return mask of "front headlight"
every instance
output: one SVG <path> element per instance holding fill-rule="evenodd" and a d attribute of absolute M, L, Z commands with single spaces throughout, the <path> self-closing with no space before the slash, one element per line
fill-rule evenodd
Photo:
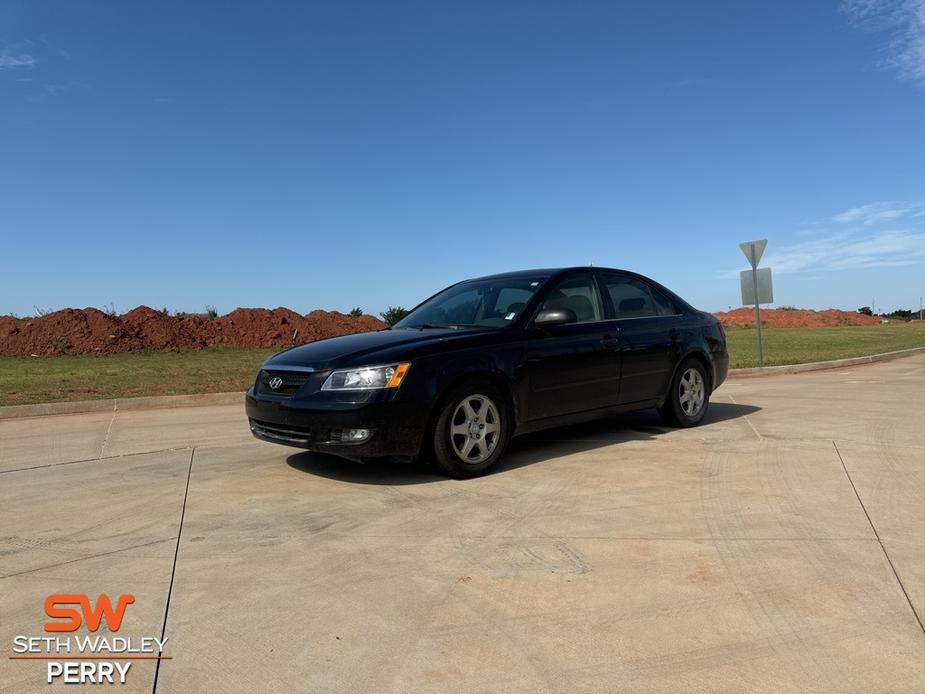
<path fill-rule="evenodd" d="M 404 362 L 396 364 L 358 367 L 350 369 L 336 370 L 331 373 L 322 386 L 321 390 L 364 390 L 394 388 L 400 386 L 410 367 L 410 362 Z"/>

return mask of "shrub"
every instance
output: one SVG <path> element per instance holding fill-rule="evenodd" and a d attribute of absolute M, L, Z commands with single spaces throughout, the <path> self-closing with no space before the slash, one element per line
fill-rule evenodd
<path fill-rule="evenodd" d="M 205 305 L 205 313 L 208 318 L 213 320 L 218 317 L 218 313 L 215 306 L 211 305 Z"/>
<path fill-rule="evenodd" d="M 56 355 L 64 354 L 70 346 L 69 341 L 66 337 L 58 337 L 49 341 L 48 346 L 49 351 Z"/>
<path fill-rule="evenodd" d="M 381 318 L 389 325 L 392 326 L 406 316 L 409 312 L 408 310 L 402 307 L 395 307 L 389 306 L 385 312 L 380 313 Z"/>
<path fill-rule="evenodd" d="M 352 317 L 357 318 L 363 315 L 363 311 L 361 307 L 355 307 L 347 314 L 351 316 Z"/>

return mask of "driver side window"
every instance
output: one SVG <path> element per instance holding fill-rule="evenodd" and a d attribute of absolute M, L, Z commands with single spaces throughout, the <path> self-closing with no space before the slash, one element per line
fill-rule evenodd
<path fill-rule="evenodd" d="M 542 310 L 553 309 L 567 309 L 574 312 L 578 323 L 584 323 L 602 320 L 603 315 L 601 298 L 595 280 L 590 273 L 565 278 L 561 280 L 553 287 L 542 306 Z"/>

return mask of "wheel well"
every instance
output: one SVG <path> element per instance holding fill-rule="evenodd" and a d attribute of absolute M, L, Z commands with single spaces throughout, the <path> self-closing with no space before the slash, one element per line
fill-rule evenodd
<path fill-rule="evenodd" d="M 666 392 L 662 400 L 660 401 L 659 406 L 666 400 L 671 390 L 675 378 L 682 363 L 688 359 L 694 359 L 700 362 L 710 383 L 710 392 L 712 392 L 712 385 L 714 380 L 714 376 L 712 366 L 708 358 L 700 351 L 695 349 L 685 354 L 677 363 L 673 371 L 669 380 Z"/>
<path fill-rule="evenodd" d="M 512 427 L 516 430 L 517 412 L 512 389 L 508 380 L 500 374 L 487 371 L 465 372 L 448 382 L 442 389 L 435 401 L 435 405 L 431 410 L 425 429 L 425 434 L 422 442 L 421 453 L 429 452 L 433 439 L 433 430 L 450 394 L 460 385 L 469 381 L 486 381 L 497 387 L 506 397 L 506 406 L 513 415 Z"/>
<path fill-rule="evenodd" d="M 699 351 L 696 350 L 689 353 L 681 360 L 682 362 L 688 358 L 692 358 L 700 362 L 704 369 L 706 375 L 709 380 L 711 390 L 712 392 L 712 386 L 714 379 L 712 365 L 705 355 Z"/>

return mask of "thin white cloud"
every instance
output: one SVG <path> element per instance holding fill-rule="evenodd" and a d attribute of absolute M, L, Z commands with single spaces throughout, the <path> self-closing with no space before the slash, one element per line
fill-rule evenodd
<path fill-rule="evenodd" d="M 76 81 L 72 81 L 65 83 L 53 83 L 44 85 L 44 89 L 47 94 L 53 96 L 73 90 L 85 89 L 87 85 L 81 82 Z"/>
<path fill-rule="evenodd" d="M 771 267 L 776 274 L 791 274 L 795 273 L 906 266 L 925 262 L 925 233 L 906 230 L 878 232 L 867 237 L 853 234 L 839 234 L 786 246 L 762 258 L 762 266 Z M 743 268 L 733 270 L 726 270 L 719 273 L 721 279 L 736 279 Z"/>
<path fill-rule="evenodd" d="M 855 23 L 863 27 L 884 32 L 887 37 L 883 62 L 885 66 L 895 69 L 902 78 L 925 83 L 925 0 L 843 0 L 842 9 Z"/>
<path fill-rule="evenodd" d="M 918 217 L 925 215 L 925 202 L 886 201 L 873 203 L 849 209 L 832 217 L 833 221 L 841 223 L 859 223 L 870 226 L 882 222 L 898 219 L 905 216 Z"/>
<path fill-rule="evenodd" d="M 925 203 L 891 201 L 874 203 L 853 208 L 834 216 L 832 220 L 842 226 L 842 230 L 807 238 L 777 249 L 772 246 L 762 261 L 763 266 L 772 268 L 776 274 L 803 274 L 812 272 L 904 266 L 925 263 Z M 723 279 L 736 279 L 742 268 L 721 271 L 717 276 Z M 887 223 L 894 223 L 901 218 L 905 218 L 907 228 L 884 228 Z M 877 229 L 866 228 L 877 225 Z"/>
<path fill-rule="evenodd" d="M 32 68 L 36 64 L 36 60 L 31 54 L 23 53 L 14 53 L 7 51 L 0 51 L 0 71 Z"/>

